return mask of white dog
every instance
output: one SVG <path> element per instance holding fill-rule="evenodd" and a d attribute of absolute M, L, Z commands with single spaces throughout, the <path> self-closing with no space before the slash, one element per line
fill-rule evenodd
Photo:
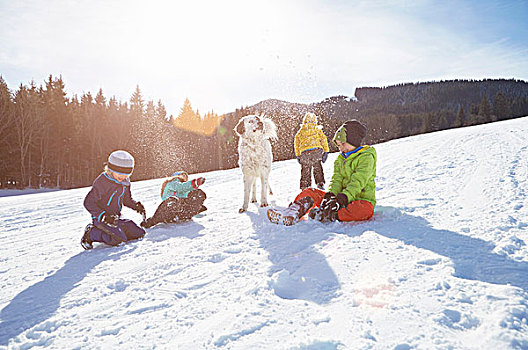
<path fill-rule="evenodd" d="M 256 182 L 257 178 L 261 178 L 261 207 L 268 206 L 267 195 L 271 190 L 269 184 L 269 176 L 271 169 L 271 165 L 273 158 L 270 140 L 277 140 L 276 126 L 272 120 L 263 116 L 249 115 L 240 119 L 234 130 L 239 136 L 238 150 L 239 156 L 239 165 L 243 173 L 244 189 L 244 199 L 242 208 L 238 211 L 241 213 L 247 211 L 249 199 L 251 191 L 251 202 L 256 202 Z"/>

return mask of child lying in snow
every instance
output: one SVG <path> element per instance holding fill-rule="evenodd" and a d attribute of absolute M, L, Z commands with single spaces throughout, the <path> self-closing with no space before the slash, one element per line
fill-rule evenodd
<path fill-rule="evenodd" d="M 180 171 L 171 175 L 171 177 L 165 180 L 161 187 L 161 195 L 162 201 L 152 217 L 145 220 L 141 223 L 141 227 L 148 228 L 160 223 L 167 223 L 190 220 L 193 216 L 208 209 L 203 205 L 206 195 L 204 191 L 198 188 L 205 182 L 205 178 L 201 177 L 188 182 L 188 173 L 184 171 Z"/>

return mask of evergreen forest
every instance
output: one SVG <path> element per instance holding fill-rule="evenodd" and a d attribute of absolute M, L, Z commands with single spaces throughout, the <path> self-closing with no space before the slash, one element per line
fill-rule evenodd
<path fill-rule="evenodd" d="M 329 140 L 341 124 L 348 119 L 359 119 L 370 129 L 365 143 L 373 144 L 407 136 L 509 119 L 528 115 L 528 82 L 511 79 L 462 80 L 402 84 L 385 87 L 364 87 L 356 89 L 354 96 L 335 96 L 309 104 L 292 103 L 278 100 L 266 100 L 252 106 L 243 106 L 228 114 L 218 115 L 212 111 L 202 115 L 194 110 L 188 98 L 175 116 L 168 114 L 162 101 L 144 101 L 139 85 L 128 101 L 105 96 L 101 89 L 94 96 L 90 93 L 69 97 L 62 77 L 51 76 L 39 86 L 34 82 L 22 84 L 14 92 L 9 89 L 4 79 L 0 75 L 0 188 L 72 188 L 89 186 L 102 170 L 108 156 L 113 150 L 124 149 L 132 153 L 137 161 L 132 177 L 134 181 L 168 176 L 176 170 L 185 170 L 192 173 L 237 167 L 237 137 L 233 129 L 240 118 L 249 114 L 265 115 L 274 120 L 278 127 L 279 140 L 272 143 L 275 161 L 294 158 L 293 139 L 306 112 L 316 112 Z"/>

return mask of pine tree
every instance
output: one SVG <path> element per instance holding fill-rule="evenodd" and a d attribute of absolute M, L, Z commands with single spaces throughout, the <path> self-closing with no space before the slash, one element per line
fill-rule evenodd
<path fill-rule="evenodd" d="M 72 122 L 74 126 L 71 149 L 71 168 L 73 173 L 72 180 L 72 187 L 82 186 L 94 180 L 90 177 L 91 175 L 87 170 L 85 157 L 80 156 L 85 153 L 87 149 L 84 142 L 86 138 L 85 130 L 82 129 L 83 121 L 83 116 L 79 100 L 76 94 L 70 99 L 68 100 L 67 107 L 69 113 L 72 119 Z"/>
<path fill-rule="evenodd" d="M 97 109 L 98 112 L 103 112 L 104 109 L 106 109 L 106 98 L 104 97 L 102 89 L 99 89 L 99 90 L 95 98 L 95 103 L 98 108 Z"/>
<path fill-rule="evenodd" d="M 462 106 L 460 106 L 457 113 L 454 123 L 454 127 L 457 128 L 463 126 L 465 123 L 465 119 L 466 119 L 464 111 Z"/>
<path fill-rule="evenodd" d="M 156 108 L 156 115 L 160 122 L 166 122 L 167 120 L 167 113 L 164 105 L 163 105 L 161 100 L 158 100 L 158 102 Z"/>
<path fill-rule="evenodd" d="M 11 93 L 5 81 L 0 74 L 0 140 L 6 140 L 6 135 L 8 131 L 9 125 L 13 122 L 12 111 L 12 107 Z"/>
<path fill-rule="evenodd" d="M 148 177 L 148 168 L 147 164 L 151 164 L 153 160 L 149 156 L 149 129 L 148 118 L 146 117 L 144 100 L 143 100 L 139 86 L 138 84 L 135 91 L 131 97 L 130 102 L 130 112 L 132 128 L 129 137 L 130 142 L 126 146 L 136 159 L 136 164 L 134 172 L 136 179 L 144 179 Z"/>
<path fill-rule="evenodd" d="M 154 120 L 156 117 L 156 109 L 154 105 L 153 101 L 148 101 L 147 104 L 145 111 L 145 116 L 149 121 L 149 122 Z"/>
<path fill-rule="evenodd" d="M 43 154 L 41 154 L 40 177 L 43 182 L 42 176 L 49 177 L 49 181 L 59 188 L 67 184 L 62 180 L 66 180 L 69 165 L 70 143 L 74 128 L 72 120 L 66 105 L 67 101 L 64 82 L 61 77 L 55 79 L 51 74 L 45 82 L 45 86 L 42 90 L 43 108 L 43 119 L 40 123 L 48 127 L 43 129 L 41 135 L 44 139 Z"/>
<path fill-rule="evenodd" d="M 101 155 L 98 151 L 98 146 L 101 139 L 101 133 L 103 129 L 99 124 L 96 115 L 94 101 L 90 91 L 81 96 L 80 106 L 81 120 L 81 126 L 84 136 L 80 141 L 82 145 L 81 147 L 85 150 L 84 163 L 82 166 L 92 179 L 100 172 L 101 167 L 97 165 L 102 163 Z"/>
<path fill-rule="evenodd" d="M 470 114 L 478 115 L 479 111 L 479 106 L 473 103 L 472 103 L 470 107 Z"/>
<path fill-rule="evenodd" d="M 21 84 L 19 89 L 16 93 L 14 98 L 15 114 L 14 124 L 16 135 L 16 142 L 18 154 L 20 187 L 31 186 L 31 172 L 30 147 L 34 141 L 35 136 L 39 125 L 37 118 L 39 105 L 39 98 L 37 89 L 33 82 L 32 82 L 29 88 Z"/>
<path fill-rule="evenodd" d="M 130 113 L 134 119 L 139 119 L 142 115 L 143 117 L 144 109 L 144 103 L 139 86 L 140 85 L 137 85 L 135 90 L 131 97 L 130 102 Z"/>
<path fill-rule="evenodd" d="M 499 120 L 507 119 L 511 114 L 511 105 L 509 100 L 504 97 L 500 91 L 498 91 L 495 100 L 494 108 L 494 112 L 498 119 Z"/>
<path fill-rule="evenodd" d="M 193 110 L 190 102 L 188 98 L 186 98 L 178 116 L 175 120 L 175 126 L 181 129 L 186 130 L 192 131 L 196 130 L 198 116 Z"/>
<path fill-rule="evenodd" d="M 479 105 L 478 115 L 482 118 L 480 119 L 481 123 L 484 123 L 489 122 L 491 119 L 491 115 L 492 111 L 490 103 L 485 94 L 483 94 L 481 101 Z"/>
<path fill-rule="evenodd" d="M 13 164 L 11 159 L 12 148 L 11 146 L 13 134 L 14 112 L 14 107 L 11 93 L 6 83 L 0 74 L 0 187 L 5 187 L 9 173 L 12 172 Z"/>
<path fill-rule="evenodd" d="M 191 171 L 199 169 L 202 159 L 203 149 L 196 147 L 196 143 L 200 143 L 200 139 L 198 131 L 200 126 L 199 115 L 193 111 L 191 104 L 188 98 L 186 98 L 178 116 L 174 121 L 174 125 L 176 126 L 180 150 L 184 158 L 182 163 Z M 190 159 L 198 160 L 200 163 L 190 161 Z"/>
<path fill-rule="evenodd" d="M 112 131 L 107 113 L 107 107 L 106 98 L 104 97 L 102 89 L 99 89 L 93 104 L 93 113 L 92 118 L 96 128 L 95 137 L 92 141 L 97 145 L 95 145 L 94 161 L 99 162 L 100 159 L 104 159 L 109 149 L 111 149 L 111 143 L 115 136 Z"/>
<path fill-rule="evenodd" d="M 125 147 L 129 138 L 131 126 L 129 119 L 129 113 L 127 105 L 117 101 L 115 97 L 109 98 L 107 109 L 107 114 L 110 126 L 109 130 L 112 136 L 110 140 L 110 145 L 106 152 L 108 152 Z"/>

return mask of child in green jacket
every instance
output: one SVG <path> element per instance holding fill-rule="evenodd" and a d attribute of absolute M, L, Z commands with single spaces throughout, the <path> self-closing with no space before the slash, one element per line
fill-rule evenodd
<path fill-rule="evenodd" d="M 334 164 L 334 172 L 327 192 L 318 189 L 308 188 L 302 191 L 295 199 L 286 210 L 268 209 L 268 217 L 271 222 L 290 225 L 296 222 L 308 212 L 310 218 L 322 221 L 360 221 L 370 219 L 373 215 L 376 203 L 375 194 L 375 184 L 377 155 L 374 147 L 362 144 L 368 129 L 360 122 L 356 120 L 349 120 L 338 129 L 332 140 L 341 151 Z"/>

